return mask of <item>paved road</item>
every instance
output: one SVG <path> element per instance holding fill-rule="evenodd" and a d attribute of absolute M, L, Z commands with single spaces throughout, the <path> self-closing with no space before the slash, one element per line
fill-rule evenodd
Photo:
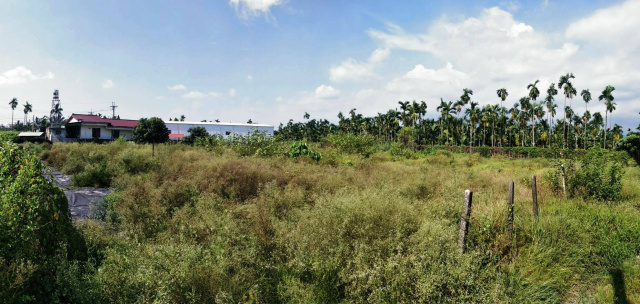
<path fill-rule="evenodd" d="M 88 218 L 92 212 L 92 206 L 99 204 L 105 196 L 111 192 L 111 189 L 107 188 L 72 188 L 71 176 L 62 173 L 51 167 L 47 167 L 51 172 L 54 184 L 63 189 L 69 203 L 69 208 L 73 218 Z"/>

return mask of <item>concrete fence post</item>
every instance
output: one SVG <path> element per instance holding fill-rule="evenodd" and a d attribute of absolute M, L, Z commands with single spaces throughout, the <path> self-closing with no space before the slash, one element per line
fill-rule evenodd
<path fill-rule="evenodd" d="M 469 222 L 471 210 L 472 202 L 472 197 L 473 191 L 466 189 L 464 200 L 459 233 L 459 245 L 458 243 L 460 253 L 464 253 L 466 249 L 466 244 L 469 226 Z"/>
<path fill-rule="evenodd" d="M 539 213 L 538 206 L 537 193 L 537 189 L 536 176 L 534 175 L 532 175 L 532 203 L 533 213 L 535 217 L 538 217 Z"/>
<path fill-rule="evenodd" d="M 508 197 L 508 223 L 507 221 L 508 228 L 508 235 L 510 240 L 513 240 L 513 236 L 514 208 L 514 182 L 510 180 L 509 184 Z"/>

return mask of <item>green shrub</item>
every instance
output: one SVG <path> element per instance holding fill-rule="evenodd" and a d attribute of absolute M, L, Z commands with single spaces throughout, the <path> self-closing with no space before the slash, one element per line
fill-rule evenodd
<path fill-rule="evenodd" d="M 82 187 L 109 187 L 111 183 L 112 175 L 107 166 L 106 162 L 103 161 L 96 164 L 87 164 L 82 171 L 72 176 L 72 181 L 75 186 Z"/>
<path fill-rule="evenodd" d="M 41 303 L 59 301 L 56 297 L 56 266 L 62 259 L 75 257 L 79 241 L 74 239 L 75 235 L 65 194 L 48 179 L 43 176 L 44 166 L 34 154 L 23 151 L 17 145 L 6 143 L 0 143 L 0 204 L 0 299 L 7 303 L 37 302 Z"/>
<path fill-rule="evenodd" d="M 314 151 L 309 148 L 308 147 L 306 143 L 302 142 L 294 142 L 290 147 L 289 152 L 289 156 L 296 159 L 302 156 L 308 156 L 315 161 L 318 162 L 322 159 L 322 155 L 318 152 Z"/>
<path fill-rule="evenodd" d="M 10 142 L 15 143 L 17 143 L 19 138 L 18 137 L 19 132 L 15 131 L 0 131 L 0 143 Z"/>
<path fill-rule="evenodd" d="M 357 135 L 350 133 L 334 133 L 336 134 L 331 134 L 325 138 L 326 142 L 327 142 L 335 146 L 340 152 L 344 153 L 359 154 L 365 157 L 369 157 L 374 151 L 376 140 L 374 136 L 366 134 Z"/>
<path fill-rule="evenodd" d="M 555 170 L 545 175 L 545 180 L 550 183 L 551 187 L 554 192 L 559 192 L 559 185 L 561 182 L 561 174 L 560 165 L 564 163 L 565 169 L 567 195 L 571 197 L 578 197 L 589 198 L 601 201 L 615 201 L 620 199 L 622 187 L 622 178 L 624 174 L 623 164 L 625 163 L 625 158 L 617 154 L 596 147 L 591 149 L 582 157 L 576 161 L 569 159 L 558 163 Z"/>
<path fill-rule="evenodd" d="M 628 153 L 639 165 L 640 163 L 640 135 L 635 134 L 631 134 L 626 137 L 618 141 L 615 146 L 616 150 L 620 151 L 624 151 Z"/>

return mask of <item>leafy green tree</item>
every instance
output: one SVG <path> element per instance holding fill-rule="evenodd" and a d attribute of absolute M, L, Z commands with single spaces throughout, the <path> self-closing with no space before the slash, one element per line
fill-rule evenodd
<path fill-rule="evenodd" d="M 16 107 L 18 106 L 18 102 L 17 98 L 13 98 L 9 103 L 12 109 L 12 127 L 14 124 L 14 119 L 13 115 Z"/>
<path fill-rule="evenodd" d="M 205 128 L 203 127 L 191 127 L 193 128 L 189 128 L 187 132 L 190 134 L 186 136 L 183 139 L 183 143 L 191 145 L 193 145 L 197 138 L 205 138 L 209 136 L 209 134 Z"/>
<path fill-rule="evenodd" d="M 135 128 L 132 135 L 132 139 L 137 143 L 152 143 L 152 156 L 154 156 L 156 143 L 163 143 L 168 141 L 170 132 L 161 118 L 156 117 L 148 118 L 141 118 Z"/>

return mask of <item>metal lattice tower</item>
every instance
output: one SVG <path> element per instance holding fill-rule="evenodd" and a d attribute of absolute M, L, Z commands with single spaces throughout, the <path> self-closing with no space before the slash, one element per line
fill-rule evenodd
<path fill-rule="evenodd" d="M 52 123 L 60 123 L 61 117 L 61 113 L 57 113 L 56 109 L 61 109 L 60 101 L 59 96 L 59 91 L 56 89 L 53 94 L 52 104 L 51 109 L 50 115 L 50 119 Z"/>

